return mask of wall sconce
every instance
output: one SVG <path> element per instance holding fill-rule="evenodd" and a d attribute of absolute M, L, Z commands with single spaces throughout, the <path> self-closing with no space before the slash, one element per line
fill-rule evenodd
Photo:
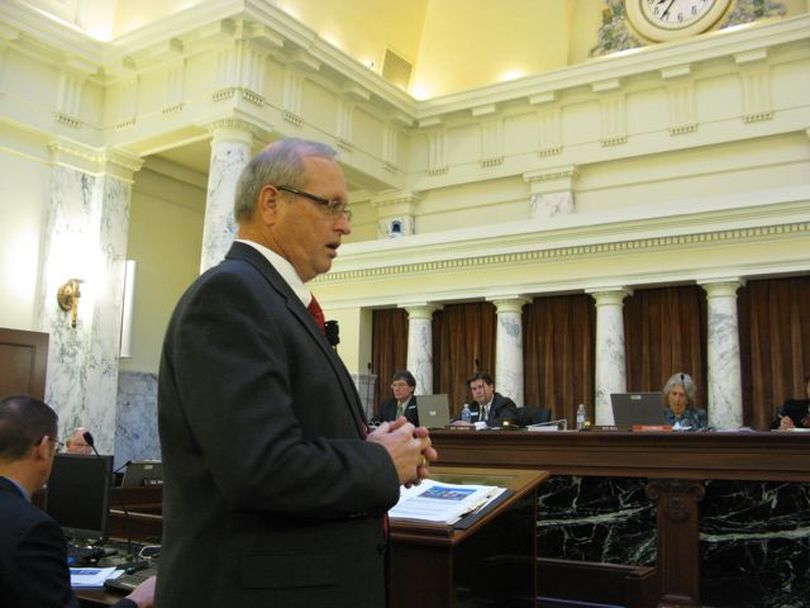
<path fill-rule="evenodd" d="M 71 327 L 75 328 L 77 325 L 77 315 L 79 299 L 81 296 L 80 289 L 80 285 L 83 281 L 80 279 L 72 278 L 65 282 L 57 291 L 57 300 L 60 308 L 65 311 L 71 311 Z"/>

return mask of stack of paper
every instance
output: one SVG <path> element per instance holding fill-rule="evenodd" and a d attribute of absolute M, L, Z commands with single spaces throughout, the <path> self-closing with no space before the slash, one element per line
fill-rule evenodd
<path fill-rule="evenodd" d="M 98 568 L 94 567 L 83 567 L 81 568 L 70 568 L 70 574 L 71 586 L 75 588 L 98 587 L 103 586 L 104 581 L 112 575 L 116 569 L 115 567 Z"/>
<path fill-rule="evenodd" d="M 420 485 L 407 488 L 402 487 L 399 502 L 388 512 L 391 519 L 409 520 L 452 525 L 465 515 L 472 512 L 481 510 L 503 493 L 505 488 L 490 486 L 459 484 L 446 484 L 427 479 L 422 481 Z"/>

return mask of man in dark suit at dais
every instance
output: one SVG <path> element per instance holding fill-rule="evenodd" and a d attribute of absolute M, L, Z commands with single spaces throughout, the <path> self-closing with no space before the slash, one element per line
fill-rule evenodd
<path fill-rule="evenodd" d="M 323 314 L 305 283 L 330 269 L 343 237 L 351 232 L 346 182 L 331 146 L 290 138 L 269 145 L 247 164 L 238 181 L 234 213 L 238 226 L 237 239 L 222 262 L 199 277 L 179 300 L 166 334 L 160 368 L 158 410 L 164 473 L 164 528 L 157 601 L 160 608 L 184 608 L 188 606 L 381 607 L 385 604 L 384 566 L 387 540 L 384 528 L 384 514 L 398 499 L 400 486 L 428 476 L 428 464 L 437 457 L 426 429 L 413 427 L 403 416 L 368 433 L 361 403 L 350 376 L 322 331 Z"/>
<path fill-rule="evenodd" d="M 59 524 L 46 513 L 30 503 L 31 494 L 43 486 L 50 476 L 55 454 L 58 449 L 57 432 L 57 414 L 45 402 L 23 395 L 6 397 L 0 401 L 0 606 L 4 608 L 78 608 L 79 604 L 70 587 L 66 541 Z M 113 608 L 152 608 L 155 588 L 155 578 L 151 577 L 128 596 L 120 600 Z"/>

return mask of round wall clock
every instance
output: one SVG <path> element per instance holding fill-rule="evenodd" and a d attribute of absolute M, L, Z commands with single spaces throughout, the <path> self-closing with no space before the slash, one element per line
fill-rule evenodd
<path fill-rule="evenodd" d="M 654 41 L 664 41 L 702 33 L 714 27 L 724 15 L 731 4 L 733 0 L 625 0 L 625 13 L 630 24 L 641 36 Z"/>

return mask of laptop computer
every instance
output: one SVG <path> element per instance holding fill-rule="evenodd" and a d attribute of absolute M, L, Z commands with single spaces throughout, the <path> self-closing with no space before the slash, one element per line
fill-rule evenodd
<path fill-rule="evenodd" d="M 420 426 L 431 428 L 442 428 L 446 426 L 450 423 L 448 394 L 431 394 L 429 395 L 417 395 L 417 408 Z"/>
<path fill-rule="evenodd" d="M 128 464 L 121 483 L 122 487 L 127 488 L 157 485 L 161 485 L 163 481 L 162 462 L 158 461 L 137 461 Z"/>
<path fill-rule="evenodd" d="M 664 418 L 662 392 L 635 392 L 633 393 L 614 393 L 610 394 L 614 418 L 614 424 L 618 426 L 649 425 L 664 425 Z"/>

